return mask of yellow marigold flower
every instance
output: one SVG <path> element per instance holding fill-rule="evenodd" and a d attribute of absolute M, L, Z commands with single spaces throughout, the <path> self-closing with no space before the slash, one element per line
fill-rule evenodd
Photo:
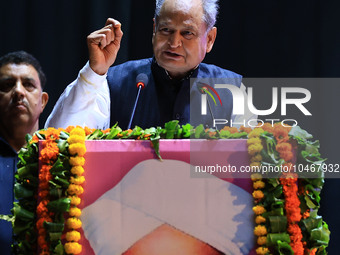
<path fill-rule="evenodd" d="M 70 136 L 67 140 L 69 144 L 79 143 L 84 144 L 85 142 L 85 136 L 75 135 L 71 135 L 73 136 Z"/>
<path fill-rule="evenodd" d="M 64 248 L 65 248 L 65 252 L 68 254 L 80 254 L 82 250 L 82 245 L 78 244 L 80 243 L 74 242 L 67 242 L 69 243 L 65 243 Z"/>
<path fill-rule="evenodd" d="M 81 136 L 85 136 L 85 132 L 83 128 L 79 127 L 74 128 L 70 133 L 70 136 L 77 135 Z"/>
<path fill-rule="evenodd" d="M 264 193 L 260 190 L 255 190 L 252 194 L 255 199 L 262 199 L 264 197 Z"/>
<path fill-rule="evenodd" d="M 261 152 L 261 151 L 263 148 L 262 144 L 252 144 L 248 146 L 248 151 L 249 155 L 253 156 L 257 153 Z"/>
<path fill-rule="evenodd" d="M 254 205 L 253 210 L 256 215 L 264 214 L 262 213 L 266 212 L 265 208 L 263 206 L 259 205 L 255 206 Z"/>
<path fill-rule="evenodd" d="M 73 184 L 81 185 L 82 184 L 85 182 L 85 177 L 83 176 L 77 176 L 75 177 L 71 176 L 70 178 L 70 182 Z"/>
<path fill-rule="evenodd" d="M 265 255 L 269 253 L 269 249 L 265 247 L 260 247 L 256 249 L 256 253 L 259 255 Z"/>
<path fill-rule="evenodd" d="M 252 137 L 254 138 L 250 138 L 247 140 L 247 144 L 249 145 L 254 144 L 260 144 L 261 143 L 261 139 L 258 137 Z"/>
<path fill-rule="evenodd" d="M 257 225 L 259 226 L 256 226 L 254 230 L 254 234 L 257 236 L 260 236 L 267 235 L 267 231 L 266 227 L 262 225 Z"/>
<path fill-rule="evenodd" d="M 257 243 L 259 245 L 265 245 L 267 240 L 266 236 L 260 236 L 259 238 L 258 236 Z"/>
<path fill-rule="evenodd" d="M 66 222 L 68 228 L 71 229 L 78 229 L 82 227 L 82 223 L 80 219 L 76 218 L 71 218 L 73 217 L 69 218 L 68 218 Z"/>
<path fill-rule="evenodd" d="M 73 205 L 77 206 L 81 203 L 81 199 L 79 197 L 75 196 L 70 196 L 68 197 L 71 201 L 71 205 Z"/>
<path fill-rule="evenodd" d="M 69 211 L 69 214 L 70 216 L 79 217 L 81 216 L 81 209 L 80 209 L 76 207 L 71 207 Z"/>
<path fill-rule="evenodd" d="M 80 176 L 84 173 L 84 168 L 81 166 L 73 166 L 71 169 L 71 173 L 75 175 Z"/>
<path fill-rule="evenodd" d="M 252 172 L 259 172 L 261 164 L 260 162 L 253 162 L 251 163 L 250 164 L 250 168 Z"/>
<path fill-rule="evenodd" d="M 262 157 L 261 154 L 257 154 L 252 157 L 251 158 L 251 162 L 261 162 L 262 161 Z"/>
<path fill-rule="evenodd" d="M 249 133 L 248 138 L 260 137 L 259 136 L 265 131 L 261 128 L 256 128 L 254 129 Z"/>
<path fill-rule="evenodd" d="M 256 216 L 255 221 L 256 225 L 257 224 L 265 223 L 266 222 L 266 218 L 260 215 L 258 216 Z"/>
<path fill-rule="evenodd" d="M 260 173 L 256 173 L 251 175 L 251 180 L 253 181 L 262 180 L 262 175 Z"/>
<path fill-rule="evenodd" d="M 265 187 L 265 183 L 262 181 L 255 181 L 253 184 L 253 188 L 256 189 L 263 189 Z"/>
<path fill-rule="evenodd" d="M 73 143 L 75 144 L 70 144 L 69 147 L 69 153 L 72 155 L 76 155 L 80 157 L 84 156 L 86 152 L 86 148 L 85 144 L 77 143 Z"/>
<path fill-rule="evenodd" d="M 71 241 L 78 242 L 80 240 L 81 236 L 79 232 L 74 230 L 72 231 L 70 231 L 66 233 L 66 240 L 69 242 L 73 242 Z"/>
<path fill-rule="evenodd" d="M 84 192 L 84 188 L 83 190 L 82 186 L 75 184 L 70 184 L 67 191 L 69 193 L 67 194 L 74 195 L 80 195 Z"/>
<path fill-rule="evenodd" d="M 72 166 L 83 166 L 85 164 L 85 160 L 84 157 L 70 157 L 70 160 L 69 161 Z"/>

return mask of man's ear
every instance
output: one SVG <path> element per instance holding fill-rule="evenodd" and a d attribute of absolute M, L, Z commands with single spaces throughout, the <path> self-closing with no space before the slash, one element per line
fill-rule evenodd
<path fill-rule="evenodd" d="M 217 35 L 217 29 L 218 28 L 214 27 L 212 28 L 211 28 L 207 35 L 207 45 L 206 52 L 209 53 L 212 49 L 214 43 Z"/>
<path fill-rule="evenodd" d="M 42 111 L 44 110 L 45 106 L 46 106 L 49 99 L 49 95 L 45 92 L 42 92 L 41 99 Z"/>

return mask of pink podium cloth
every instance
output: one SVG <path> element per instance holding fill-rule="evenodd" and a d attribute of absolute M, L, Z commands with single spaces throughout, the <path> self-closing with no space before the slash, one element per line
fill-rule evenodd
<path fill-rule="evenodd" d="M 93 203 L 105 193 L 117 185 L 128 172 L 136 165 L 144 161 L 157 158 L 151 145 L 150 141 L 120 140 L 106 140 L 101 141 L 86 141 L 87 152 L 85 156 L 86 161 L 85 166 L 85 174 L 86 181 L 84 185 L 84 192 L 80 208 L 85 208 Z M 246 140 L 235 140 L 160 140 L 160 154 L 164 160 L 178 160 L 193 165 L 205 166 L 212 165 L 232 165 L 238 167 L 245 165 L 249 165 L 249 158 L 247 148 Z M 244 175 L 240 178 L 221 178 L 238 186 L 247 192 L 251 191 L 251 180 Z M 95 254 L 88 241 L 84 236 L 83 230 L 81 231 L 82 237 L 81 243 L 83 246 L 83 250 L 82 254 L 90 255 Z"/>

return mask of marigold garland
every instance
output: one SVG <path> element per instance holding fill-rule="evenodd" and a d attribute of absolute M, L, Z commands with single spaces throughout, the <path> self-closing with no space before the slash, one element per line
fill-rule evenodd
<path fill-rule="evenodd" d="M 276 254 L 280 249 L 278 246 L 291 249 L 291 254 L 299 255 L 310 254 L 315 254 L 319 249 L 313 247 L 315 243 L 303 241 L 311 237 L 311 228 L 304 234 L 301 228 L 304 219 L 306 223 L 311 216 L 309 207 L 314 205 L 303 204 L 304 212 L 300 207 L 300 203 L 309 197 L 313 199 L 313 194 L 309 196 L 310 191 L 305 189 L 307 187 L 312 188 L 310 181 L 303 179 L 299 179 L 297 174 L 294 172 L 295 168 L 294 164 L 295 160 L 293 151 L 298 147 L 290 138 L 291 127 L 285 126 L 278 124 L 271 125 L 268 123 L 256 128 L 249 133 L 247 142 L 251 165 L 259 169 L 263 163 L 262 153 L 265 145 L 266 146 L 264 154 L 267 160 L 266 164 L 273 164 L 280 165 L 289 171 L 282 173 L 281 178 L 263 180 L 261 174 L 257 173 L 251 176 L 254 190 L 252 194 L 255 202 L 253 209 L 255 216 L 255 220 L 256 226 L 253 232 L 257 238 L 257 243 L 259 247 L 255 250 L 257 254 L 268 254 L 272 253 Z M 285 214 L 280 214 L 279 207 L 274 212 L 275 207 L 270 207 L 273 202 L 272 198 L 267 199 L 268 192 L 272 193 L 269 197 L 274 196 L 277 201 L 284 201 L 282 211 Z M 315 230 L 322 232 L 325 236 L 325 241 L 328 242 L 329 231 L 326 223 L 322 223 L 324 224 L 321 229 L 319 225 L 315 225 Z M 308 137 L 308 133 L 298 128 L 292 136 L 296 134 Z M 271 224 L 274 224 L 277 232 L 271 233 Z M 324 247 L 317 245 L 322 253 L 326 255 Z M 315 185 L 314 192 L 320 192 L 320 186 Z M 280 244 L 276 241 L 279 235 L 282 241 Z M 284 237 L 285 230 L 290 235 L 287 241 L 288 235 Z M 313 219 L 317 219 L 316 211 L 314 212 Z M 278 197 L 280 193 L 280 186 L 283 198 Z M 287 226 L 283 224 L 285 217 Z M 266 186 L 270 182 L 270 189 Z M 288 247 L 283 244 L 285 241 Z M 274 245 L 277 248 L 273 249 Z M 324 159 L 318 158 L 322 161 Z M 269 211 L 267 213 L 266 207 Z M 302 141 L 299 136 L 300 142 Z"/>
<path fill-rule="evenodd" d="M 296 133 L 297 137 L 289 132 L 290 128 L 266 123 L 260 127 L 253 129 L 242 127 L 238 131 L 234 128 L 226 127 L 221 130 L 204 129 L 202 124 L 194 129 L 189 125 L 180 126 L 174 121 L 167 124 L 165 129 L 152 129 L 143 130 L 137 127 L 132 130 L 123 131 L 116 125 L 110 129 L 104 130 L 98 130 L 71 126 L 64 130 L 50 128 L 36 132 L 28 143 L 29 149 L 25 152 L 29 157 L 38 151 L 36 144 L 41 139 L 44 148 L 40 153 L 41 166 L 38 178 L 39 182 L 38 190 L 31 179 L 23 177 L 17 178 L 21 185 L 33 185 L 34 191 L 31 199 L 39 198 L 35 211 L 36 216 L 35 230 L 28 230 L 30 246 L 25 243 L 28 236 L 21 235 L 17 240 L 17 246 L 18 254 L 35 254 L 37 243 L 41 254 L 49 254 L 54 252 L 56 247 L 54 243 L 49 240 L 49 233 L 48 226 L 57 219 L 57 213 L 48 206 L 57 200 L 55 191 L 59 191 L 59 198 L 68 200 L 70 206 L 63 211 L 68 211 L 69 216 L 63 224 L 68 228 L 66 234 L 62 236 L 64 245 L 58 241 L 63 250 L 68 254 L 79 254 L 82 250 L 80 243 L 82 237 L 79 230 L 82 226 L 80 209 L 81 195 L 84 191 L 82 186 L 86 180 L 83 175 L 85 160 L 83 156 L 86 152 L 85 139 L 127 139 L 146 140 L 164 138 L 187 138 L 191 137 L 212 139 L 227 138 L 248 138 L 248 150 L 253 171 L 259 170 L 262 164 L 268 164 L 266 153 L 275 153 L 270 155 L 271 159 L 278 161 L 274 164 L 285 166 L 289 169 L 294 169 L 293 163 L 295 159 L 292 152 L 295 148 L 292 139 L 304 142 L 304 131 L 298 128 Z M 283 240 L 287 245 L 283 249 L 292 249 L 290 254 L 324 254 L 329 240 L 329 232 L 327 224 L 323 222 L 313 209 L 318 209 L 318 196 L 322 186 L 318 184 L 312 184 L 300 179 L 291 173 L 284 175 L 279 179 L 269 180 L 257 172 L 251 176 L 254 190 L 253 195 L 255 203 L 253 208 L 256 226 L 254 230 L 257 240 L 256 254 L 277 254 L 278 247 L 272 248 L 274 240 Z M 273 236 L 271 224 L 274 203 L 267 200 L 269 192 L 278 202 L 282 201 L 282 212 L 287 219 L 284 231 L 286 236 L 282 237 Z M 56 190 L 51 188 L 56 182 L 55 176 L 62 172 L 66 173 L 65 186 Z M 308 230 L 299 228 L 310 218 L 318 224 Z M 154 148 L 157 155 L 157 143 L 153 142 Z M 311 231 L 317 231 L 318 235 L 311 236 Z M 21 161 L 21 167 L 26 167 L 27 163 Z M 269 151 L 267 147 L 273 145 L 275 145 Z M 319 157 L 316 161 L 324 160 Z M 281 188 L 281 193 L 276 192 Z M 62 160 L 66 160 L 65 166 Z M 307 204 L 308 199 L 312 200 Z M 311 142 L 310 146 L 315 146 Z M 64 194 L 68 194 L 66 199 Z M 278 231 L 273 234 L 277 235 Z"/>
<path fill-rule="evenodd" d="M 253 207 L 253 211 L 257 217 L 255 221 L 257 225 L 254 230 L 254 233 L 257 238 L 257 243 L 260 247 L 256 251 L 257 254 L 266 254 L 268 249 L 265 247 L 267 238 L 266 239 L 267 234 L 267 230 L 265 226 L 266 220 L 264 216 L 260 216 L 267 211 L 261 203 L 261 201 L 264 197 L 264 194 L 262 190 L 265 186 L 265 184 L 262 180 L 261 174 L 253 174 L 251 177 L 253 184 L 254 191 L 252 194 L 255 201 L 256 206 Z M 264 131 L 262 128 L 256 128 L 249 133 L 247 142 L 248 146 L 248 152 L 251 157 L 250 160 L 250 166 L 254 167 L 258 170 L 261 165 L 262 157 L 260 154 L 263 148 L 262 143 L 260 136 Z"/>
<path fill-rule="evenodd" d="M 69 153 L 73 156 L 70 159 L 70 163 L 72 166 L 71 172 L 72 174 L 69 180 L 70 184 L 67 190 L 68 197 L 71 201 L 71 207 L 69 211 L 69 217 L 66 222 L 67 226 L 70 230 L 66 234 L 66 239 L 67 241 L 64 245 L 65 252 L 68 254 L 79 254 L 82 250 L 82 246 L 78 242 L 81 238 L 80 233 L 75 230 L 81 228 L 82 224 L 81 220 L 79 219 L 81 215 L 81 210 L 77 207 L 82 200 L 78 197 L 85 191 L 81 185 L 85 182 L 85 177 L 81 175 L 85 172 L 82 166 L 83 166 L 85 162 L 84 156 L 86 152 L 85 139 L 86 131 L 78 126 L 70 131 L 70 136 L 67 140 L 69 144 Z"/>
<path fill-rule="evenodd" d="M 39 180 L 38 193 L 40 196 L 40 201 L 38 201 L 38 205 L 36 211 L 37 217 L 36 226 L 38 233 L 38 237 L 39 253 L 45 255 L 50 254 L 49 249 L 50 244 L 47 237 L 47 232 L 44 226 L 44 222 L 52 222 L 51 215 L 53 214 L 48 211 L 47 205 L 50 201 L 49 196 L 49 183 L 52 179 L 52 175 L 50 171 L 54 162 L 55 162 L 57 158 L 59 153 L 59 149 L 55 141 L 59 138 L 59 131 L 52 128 L 50 128 L 41 132 L 45 135 L 45 139 L 42 143 L 43 147 L 40 154 L 40 159 L 42 166 L 39 175 Z"/>

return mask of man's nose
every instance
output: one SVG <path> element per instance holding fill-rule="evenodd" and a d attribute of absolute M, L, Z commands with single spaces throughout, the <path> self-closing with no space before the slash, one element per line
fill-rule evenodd
<path fill-rule="evenodd" d="M 182 46 L 182 41 L 181 34 L 179 32 L 176 32 L 172 33 L 169 39 L 169 44 L 171 48 L 176 48 Z"/>
<path fill-rule="evenodd" d="M 25 88 L 22 82 L 23 81 L 18 80 L 15 85 L 14 88 L 13 93 L 20 98 L 23 97 L 24 97 L 24 96 L 26 92 Z"/>

